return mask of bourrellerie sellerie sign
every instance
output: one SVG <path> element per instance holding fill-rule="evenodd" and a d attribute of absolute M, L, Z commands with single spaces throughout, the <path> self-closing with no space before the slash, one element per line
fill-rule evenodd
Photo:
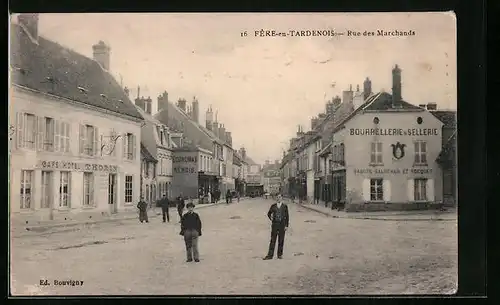
<path fill-rule="evenodd" d="M 114 165 L 107 165 L 87 163 L 81 163 L 61 161 L 41 161 L 38 165 L 39 168 L 46 169 L 55 169 L 75 171 L 103 172 L 109 172 L 114 173 L 118 172 L 118 166 Z"/>

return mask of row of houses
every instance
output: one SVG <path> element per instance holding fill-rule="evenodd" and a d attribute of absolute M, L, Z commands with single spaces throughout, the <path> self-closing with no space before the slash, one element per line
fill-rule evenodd
<path fill-rule="evenodd" d="M 101 41 L 93 46 L 93 58 L 89 58 L 38 35 L 38 14 L 21 14 L 11 23 L 9 129 L 9 189 L 11 214 L 22 220 L 70 219 L 96 217 L 135 209 L 140 198 L 152 202 L 164 194 L 172 198 L 179 195 L 195 198 L 208 191 L 218 189 L 223 192 L 239 188 L 244 192 L 246 176 L 255 164 L 246 154 L 245 149 L 233 150 L 231 135 L 214 122 L 209 128 L 202 126 L 194 119 L 198 101 L 194 98 L 192 110 L 187 111 L 183 99 L 176 105 L 168 101 L 166 92 L 158 98 L 159 112 L 152 116 L 151 99 L 138 96 L 133 103 L 128 89 L 117 82 L 110 72 L 110 47 Z"/>
<path fill-rule="evenodd" d="M 299 125 L 296 137 L 290 139 L 290 147 L 284 154 L 281 167 L 284 194 L 309 202 L 320 203 L 333 208 L 342 208 L 346 211 L 404 209 L 415 209 L 426 208 L 436 203 L 454 205 L 457 199 L 456 134 L 456 111 L 448 110 L 438 110 L 435 103 L 414 105 L 402 99 L 401 69 L 396 65 L 392 71 L 392 94 L 385 92 L 372 93 L 371 79 L 366 78 L 361 92 L 358 85 L 356 91 L 352 91 L 352 86 L 342 94 L 342 99 L 338 96 L 327 102 L 325 112 L 311 119 L 311 130 L 306 132 Z"/>

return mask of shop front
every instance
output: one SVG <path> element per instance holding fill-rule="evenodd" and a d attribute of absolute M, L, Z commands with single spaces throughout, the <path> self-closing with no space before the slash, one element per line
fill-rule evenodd
<path fill-rule="evenodd" d="M 12 178 L 11 188 L 17 191 L 11 191 L 11 210 L 15 216 L 28 219 L 41 221 L 48 220 L 68 220 L 82 217 L 113 214 L 126 209 L 133 209 L 140 196 L 140 182 L 141 178 L 139 166 L 137 166 L 137 171 L 126 165 L 98 163 L 101 159 L 93 162 L 51 160 L 47 159 L 38 161 L 30 166 L 29 162 L 22 164 L 13 161 L 12 168 Z"/>

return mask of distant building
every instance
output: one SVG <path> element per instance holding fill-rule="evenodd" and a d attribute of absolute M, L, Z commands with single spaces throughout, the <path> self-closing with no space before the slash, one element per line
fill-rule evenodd
<path fill-rule="evenodd" d="M 123 90 L 110 73 L 110 47 L 101 42 L 93 46 L 94 59 L 86 57 L 38 35 L 38 14 L 20 14 L 18 24 L 11 24 L 11 45 L 10 49 L 11 81 L 9 123 L 14 131 L 11 154 L 10 177 L 10 211 L 18 217 L 32 220 L 84 218 L 127 210 L 135 211 L 140 194 L 141 160 L 140 154 L 141 126 L 143 118 Z"/>

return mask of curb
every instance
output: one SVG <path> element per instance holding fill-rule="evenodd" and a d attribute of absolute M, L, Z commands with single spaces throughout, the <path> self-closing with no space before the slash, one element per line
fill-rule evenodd
<path fill-rule="evenodd" d="M 24 227 L 25 230 L 23 232 L 27 231 L 32 232 L 36 232 L 37 229 L 65 228 L 71 227 L 97 224 L 104 223 L 110 223 L 119 221 L 123 221 L 135 219 L 138 219 L 138 214 L 134 212 L 134 215 L 126 216 L 122 218 L 112 218 L 90 221 L 86 221 L 74 222 L 64 223 L 52 224 Z M 197 205 L 197 209 L 206 208 L 219 205 L 220 204 L 201 204 Z M 148 215 L 148 218 L 152 218 L 161 217 L 161 212 L 160 215 Z"/>
<path fill-rule="evenodd" d="M 318 210 L 301 204 L 299 204 L 300 206 L 304 208 L 324 215 L 329 217 L 336 218 L 348 219 L 365 220 L 369 220 L 390 221 L 457 221 L 457 219 L 439 218 L 383 218 L 375 216 L 370 217 L 352 216 L 351 217 L 332 215 L 326 212 Z"/>

